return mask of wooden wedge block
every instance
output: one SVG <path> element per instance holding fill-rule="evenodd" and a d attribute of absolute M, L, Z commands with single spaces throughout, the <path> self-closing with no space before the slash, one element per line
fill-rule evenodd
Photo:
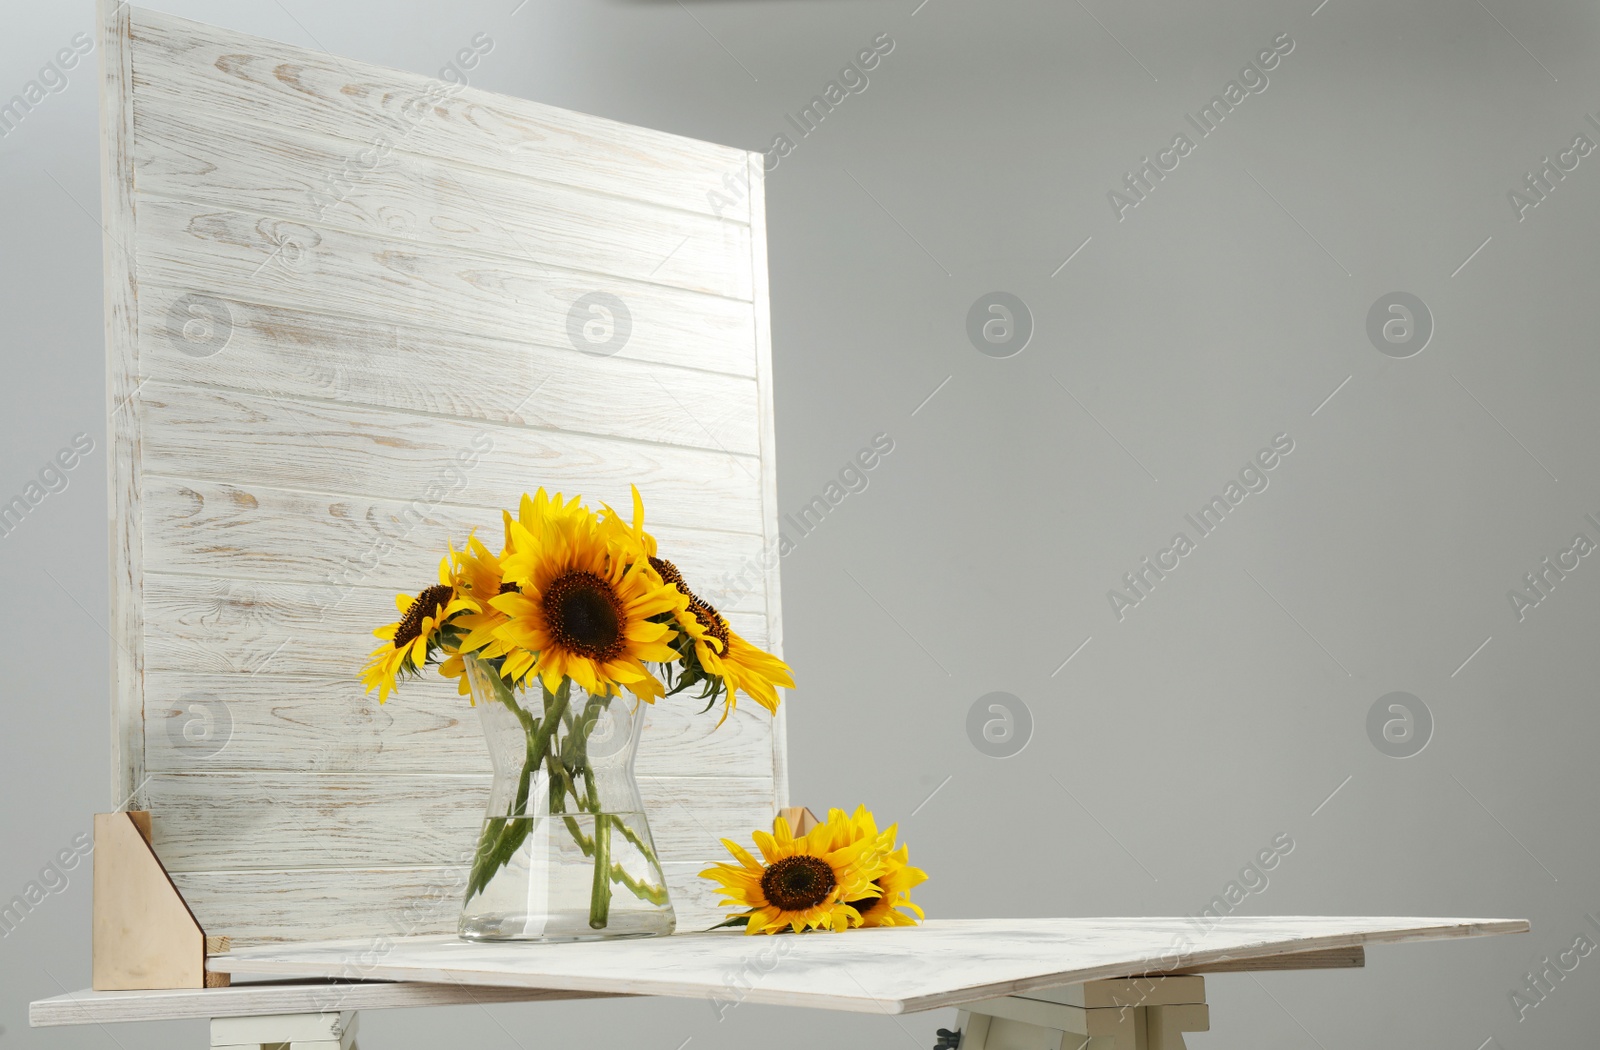
<path fill-rule="evenodd" d="M 150 814 L 121 812 L 94 815 L 94 833 L 92 951 L 92 988 L 105 991 L 212 987 L 228 983 L 226 974 L 207 975 L 205 965 L 209 941 L 150 846 Z"/>
<path fill-rule="evenodd" d="M 784 818 L 789 825 L 792 833 L 796 837 L 806 834 L 820 823 L 819 818 L 807 807 L 788 807 L 780 810 L 778 815 Z"/>

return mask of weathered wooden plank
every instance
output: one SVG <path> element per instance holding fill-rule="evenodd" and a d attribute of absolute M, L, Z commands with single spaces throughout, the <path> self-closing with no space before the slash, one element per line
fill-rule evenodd
<path fill-rule="evenodd" d="M 147 672 L 185 672 L 232 675 L 293 674 L 356 679 L 370 652 L 379 644 L 370 632 L 397 619 L 393 590 L 365 586 L 353 588 L 336 604 L 327 604 L 319 587 L 150 573 L 145 578 Z M 756 645 L 765 645 L 766 628 L 763 617 L 731 611 L 726 617 L 732 628 Z"/>
<path fill-rule="evenodd" d="M 453 161 L 446 162 L 352 138 L 336 138 L 273 126 L 243 128 L 176 100 L 148 96 L 135 114 L 139 192 L 407 241 L 444 245 L 474 254 L 495 255 L 746 300 L 751 298 L 748 227 L 705 216 L 548 182 L 509 175 Z"/>
<path fill-rule="evenodd" d="M 142 712 L 143 644 L 141 629 L 144 615 L 141 599 L 143 566 L 140 503 L 142 462 L 138 403 L 135 397 L 139 384 L 137 247 L 133 176 L 134 155 L 131 8 L 115 0 L 97 0 L 97 32 L 100 51 L 101 191 L 109 458 L 108 489 L 110 583 L 111 683 L 113 729 L 111 755 L 111 805 L 115 808 L 130 802 L 142 780 L 143 729 Z"/>
<path fill-rule="evenodd" d="M 144 415 L 143 460 L 145 473 L 216 481 L 470 506 L 516 506 L 521 494 L 540 486 L 584 495 L 590 503 L 631 508 L 630 484 L 638 485 L 656 521 L 737 532 L 761 532 L 761 500 L 756 461 L 719 452 L 428 417 L 363 406 L 298 401 L 149 382 L 139 391 Z"/>
<path fill-rule="evenodd" d="M 742 169 L 742 151 L 452 84 L 442 80 L 358 62 L 140 9 L 134 16 L 135 83 L 141 98 L 165 98 L 240 125 L 278 124 L 313 132 L 394 144 L 416 152 L 713 215 L 721 210 L 712 194 L 729 192 L 723 176 Z"/>
<path fill-rule="evenodd" d="M 460 550 L 473 530 L 491 550 L 499 551 L 503 536 L 500 509 L 325 495 L 265 487 L 150 476 L 145 477 L 143 495 L 145 562 L 147 570 L 311 585 L 318 605 L 337 605 L 352 586 L 370 585 L 412 593 L 435 580 L 438 562 L 450 543 Z M 725 583 L 762 559 L 759 536 L 656 524 L 653 512 L 649 524 L 662 556 L 675 562 L 689 584 L 713 599 Z M 727 610 L 766 614 L 762 580 L 751 574 Z"/>
<path fill-rule="evenodd" d="M 757 388 L 753 379 L 659 365 L 622 357 L 597 357 L 566 346 L 551 348 L 219 299 L 196 300 L 188 290 L 145 284 L 141 290 L 140 372 L 145 379 L 237 389 L 282 398 L 324 400 L 754 455 L 759 452 Z"/>
<path fill-rule="evenodd" d="M 376 709 L 354 678 L 375 643 L 369 630 L 393 617 L 392 594 L 428 582 L 444 540 L 478 523 L 498 540 L 498 509 L 540 484 L 625 508 L 638 482 L 665 550 L 714 601 L 729 577 L 749 578 L 776 531 L 764 240 L 748 228 L 761 209 L 745 205 L 752 155 L 279 45 L 102 0 L 108 230 L 124 251 L 108 267 L 115 456 L 112 493 L 119 704 L 118 777 L 129 788 L 154 768 L 141 802 L 154 808 L 158 847 L 208 923 L 292 939 L 364 930 L 398 897 L 430 884 L 428 875 L 343 883 L 348 874 L 460 861 L 475 836 L 486 789 L 481 736 L 465 703 L 438 679 Z M 648 732 L 640 763 L 664 855 L 697 872 L 722 833 L 741 838 L 769 821 L 784 787 L 781 727 L 748 703 L 721 730 L 680 697 Z M 775 569 L 728 615 L 756 645 L 780 638 Z M 591 309 L 592 292 L 618 297 L 626 311 Z"/>
<path fill-rule="evenodd" d="M 153 847 L 170 872 L 188 871 L 464 864 L 470 861 L 488 802 L 489 774 L 339 774 L 242 772 L 153 775 L 146 789 L 160 816 L 153 823 Z M 754 829 L 770 825 L 774 812 L 771 778 L 641 777 L 640 788 L 662 862 L 699 860 L 717 851 L 719 836 L 744 838 Z"/>
<path fill-rule="evenodd" d="M 185 872 L 173 876 L 204 928 L 224 930 L 236 948 L 303 938 L 303 916 L 307 910 L 328 914 L 327 924 L 318 936 L 379 939 L 455 932 L 466 881 L 465 866 Z M 702 860 L 664 862 L 663 866 L 680 933 L 705 929 L 727 916 L 716 904 L 715 884 L 697 875 L 724 851 L 715 843 Z M 354 961 L 348 979 L 359 979 L 363 965 Z M 240 907 L 240 901 L 259 902 L 248 908 Z"/>
<path fill-rule="evenodd" d="M 213 675 L 179 672 L 152 673 L 146 679 L 146 769 L 156 773 L 257 770 L 332 773 L 487 773 L 491 767 L 477 713 L 451 682 L 430 671 L 381 705 L 354 679 L 271 674 Z M 707 712 L 691 693 L 661 700 L 649 710 L 636 769 L 644 776 L 770 777 L 771 717 L 756 704 L 745 702 L 719 727 L 720 708 Z"/>
<path fill-rule="evenodd" d="M 372 236 L 140 194 L 138 264 L 141 280 L 227 299 L 391 321 L 433 331 L 463 331 L 483 336 L 631 358 L 647 347 L 653 359 L 693 366 L 709 357 L 719 363 L 716 370 L 739 374 L 752 354 L 750 303 L 517 259 L 496 258 L 447 247 Z M 623 306 L 600 318 L 585 305 L 589 295 L 613 296 Z"/>

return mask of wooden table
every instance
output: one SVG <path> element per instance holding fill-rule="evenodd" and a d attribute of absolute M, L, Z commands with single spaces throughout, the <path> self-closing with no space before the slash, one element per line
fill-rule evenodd
<path fill-rule="evenodd" d="M 32 1004 L 34 1025 L 213 1016 L 213 1047 L 290 1043 L 296 1048 L 353 1048 L 357 1009 L 413 1005 L 617 995 L 650 995 L 708 999 L 714 1007 L 753 1003 L 890 1014 L 957 1007 L 962 1050 L 1181 1050 L 1183 1032 L 1209 1028 L 1201 973 L 1235 970 L 1314 969 L 1362 965 L 1367 945 L 1526 932 L 1526 920 L 1352 917 L 1227 917 L 1204 924 L 1189 918 L 1082 918 L 934 920 L 919 927 L 771 937 L 724 931 L 642 940 L 561 944 L 464 942 L 452 937 L 374 938 L 253 948 L 210 959 L 213 971 L 316 981 L 188 992 L 77 993 Z"/>

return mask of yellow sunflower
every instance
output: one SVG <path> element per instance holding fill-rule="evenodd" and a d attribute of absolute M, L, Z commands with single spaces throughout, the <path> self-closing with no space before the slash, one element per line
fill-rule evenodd
<path fill-rule="evenodd" d="M 618 513 L 607 504 L 602 504 L 601 524 L 615 542 L 627 549 L 629 560 L 644 560 L 663 583 L 674 586 L 686 597 L 693 595 L 673 562 L 658 557 L 658 543 L 652 535 L 644 531 L 644 510 L 642 498 L 637 486 L 632 486 L 633 516 L 631 523 L 624 521 Z"/>
<path fill-rule="evenodd" d="M 678 622 L 688 636 L 694 640 L 695 653 L 706 673 L 721 679 L 726 690 L 726 700 L 722 721 L 735 709 L 737 692 L 743 691 L 770 713 L 776 713 L 780 700 L 776 687 L 794 688 L 795 684 L 785 663 L 750 643 L 733 631 L 723 616 L 708 603 L 698 598 L 691 598 L 685 610 L 678 615 Z"/>
<path fill-rule="evenodd" d="M 922 909 L 910 900 L 909 891 L 928 879 L 925 871 L 908 865 L 908 846 L 895 847 L 897 826 L 892 826 L 880 834 L 877 829 L 873 815 L 863 806 L 859 806 L 853 816 L 846 817 L 841 809 L 830 811 L 829 825 L 836 829 L 833 844 L 835 848 L 871 841 L 883 872 L 873 880 L 879 895 L 847 902 L 861 915 L 861 925 L 866 927 L 913 926 L 924 916 Z M 905 912 L 902 908 L 915 912 L 915 918 Z"/>
<path fill-rule="evenodd" d="M 426 663 L 438 641 L 439 628 L 451 617 L 464 610 L 476 610 L 475 603 L 456 594 L 447 558 L 440 561 L 439 583 L 424 590 L 415 597 L 403 594 L 396 596 L 397 609 L 402 615 L 398 622 L 376 629 L 373 635 L 389 643 L 373 651 L 360 677 L 368 691 L 378 689 L 381 704 L 394 688 L 398 677 L 407 674 L 415 676 Z"/>
<path fill-rule="evenodd" d="M 592 512 L 562 507 L 559 496 L 547 503 L 525 502 L 526 517 L 508 523 L 512 550 L 500 560 L 505 579 L 519 588 L 490 599 L 491 606 L 506 615 L 507 621 L 493 629 L 493 636 L 511 647 L 503 662 L 503 675 L 518 682 L 535 673 L 552 692 L 567 676 L 591 693 L 609 695 L 624 687 L 641 699 L 651 701 L 664 692 L 660 683 L 644 666 L 644 661 L 661 662 L 678 659 L 671 641 L 671 625 L 649 619 L 674 609 L 682 601 L 676 589 L 661 583 L 642 561 L 629 562 L 624 549 L 611 542 Z"/>
<path fill-rule="evenodd" d="M 503 557 L 514 552 L 516 540 L 512 528 L 514 522 L 519 523 L 530 533 L 540 536 L 548 527 L 564 522 L 570 522 L 592 516 L 592 512 L 582 506 L 581 497 L 564 498 L 561 493 L 550 495 L 541 487 L 531 496 L 524 492 L 520 500 L 518 515 L 514 519 L 509 511 L 502 511 L 505 533 Z"/>
<path fill-rule="evenodd" d="M 723 616 L 709 603 L 694 594 L 675 565 L 659 556 L 656 539 L 644 530 L 644 507 L 636 485 L 633 489 L 633 520 L 627 523 L 607 504 L 601 522 L 616 541 L 631 549 L 632 557 L 645 559 L 662 582 L 675 588 L 687 600 L 675 609 L 675 619 L 680 635 L 678 646 L 685 657 L 692 650 L 698 665 L 707 675 L 720 679 L 726 694 L 722 723 L 735 708 L 737 693 L 742 690 L 770 713 L 775 713 L 780 699 L 775 687 L 795 688 L 787 665 L 734 633 Z"/>
<path fill-rule="evenodd" d="M 507 616 L 489 604 L 491 598 L 515 589 L 514 585 L 504 583 L 500 558 L 494 555 L 474 536 L 469 536 L 465 549 L 458 552 L 451 548 L 452 582 L 458 594 L 473 601 L 475 607 L 462 613 L 451 621 L 451 626 L 465 632 L 456 638 L 452 654 L 440 666 L 441 675 L 458 678 L 458 693 L 470 697 L 471 692 L 462 654 L 473 653 L 484 659 L 503 657 L 507 651 L 506 643 L 494 637 L 494 629 L 507 622 Z"/>
<path fill-rule="evenodd" d="M 873 881 L 882 871 L 875 837 L 840 845 L 835 841 L 845 833 L 830 813 L 830 821 L 795 839 L 786 819 L 777 817 L 772 835 L 758 830 L 752 835 L 763 856 L 760 861 L 732 840 L 722 840 L 738 864 L 720 863 L 699 874 L 720 884 L 723 906 L 743 907 L 747 934 L 776 933 L 787 929 L 797 933 L 824 928 L 838 932 L 860 924 L 862 914 L 851 902 L 872 899 L 878 891 Z"/>

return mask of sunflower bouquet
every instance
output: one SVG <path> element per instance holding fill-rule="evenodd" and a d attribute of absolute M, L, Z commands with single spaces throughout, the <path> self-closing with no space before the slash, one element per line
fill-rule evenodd
<path fill-rule="evenodd" d="M 441 560 L 437 585 L 397 598 L 400 620 L 373 632 L 385 643 L 372 653 L 361 679 L 384 702 L 400 681 L 435 663 L 481 711 L 495 769 L 490 804 L 467 880 L 461 935 L 475 939 L 568 939 L 672 932 L 673 915 L 631 768 L 644 706 L 689 690 L 710 709 L 720 701 L 725 721 L 741 692 L 771 713 L 778 709 L 778 687 L 794 687 L 786 665 L 738 635 L 715 608 L 693 592 L 644 527 L 643 501 L 635 487 L 631 521 L 607 506 L 593 512 L 579 498 L 539 492 L 523 496 L 516 515 L 503 511 L 503 549 L 493 554 L 475 535 Z"/>

